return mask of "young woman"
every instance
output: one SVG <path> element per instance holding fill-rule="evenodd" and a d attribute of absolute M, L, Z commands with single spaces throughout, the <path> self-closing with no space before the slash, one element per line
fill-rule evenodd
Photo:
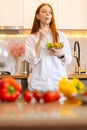
<path fill-rule="evenodd" d="M 36 11 L 32 29 L 31 28 L 31 33 L 28 38 L 26 44 L 26 49 L 24 59 L 28 61 L 32 67 L 32 72 L 29 76 L 28 81 L 28 88 L 33 90 L 46 91 L 54 91 L 58 90 L 58 83 L 62 78 L 63 77 L 67 77 L 66 66 L 66 65 L 71 63 L 72 58 L 70 46 L 68 41 L 67 38 L 63 32 L 57 31 L 54 18 L 54 13 L 52 8 L 51 5 L 44 3 L 38 7 Z M 62 49 L 57 50 L 51 49 L 47 49 L 46 45 L 48 42 L 53 43 L 58 42 L 62 42 L 64 45 Z"/>

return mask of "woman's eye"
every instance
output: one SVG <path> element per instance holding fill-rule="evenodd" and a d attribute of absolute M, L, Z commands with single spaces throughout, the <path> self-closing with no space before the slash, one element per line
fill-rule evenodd
<path fill-rule="evenodd" d="M 47 12 L 49 11 L 42 11 L 42 13 L 47 13 L 52 14 L 52 12 L 51 11 Z"/>
<path fill-rule="evenodd" d="M 42 11 L 42 13 L 47 13 L 47 11 Z"/>

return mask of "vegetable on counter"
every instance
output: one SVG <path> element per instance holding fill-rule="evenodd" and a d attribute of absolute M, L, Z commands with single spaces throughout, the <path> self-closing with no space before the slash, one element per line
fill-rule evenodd
<path fill-rule="evenodd" d="M 84 93 L 85 96 L 87 96 L 87 89 Z"/>
<path fill-rule="evenodd" d="M 33 92 L 33 96 L 36 100 L 38 102 L 42 99 L 43 93 L 39 91 L 37 91 L 37 90 Z"/>
<path fill-rule="evenodd" d="M 36 91 L 30 92 L 29 90 L 25 90 L 23 94 L 23 97 L 26 102 L 31 102 L 32 98 L 33 98 L 37 101 L 35 102 L 40 102 L 40 100 L 43 100 L 44 103 L 47 103 L 57 101 L 61 98 L 61 95 L 59 91 L 54 92 L 50 91 L 44 92 Z"/>
<path fill-rule="evenodd" d="M 0 99 L 3 101 L 15 101 L 19 96 L 22 90 L 22 88 L 21 84 L 16 81 L 15 79 L 8 77 L 4 78 L 0 81 Z"/>
<path fill-rule="evenodd" d="M 28 90 L 25 90 L 23 94 L 23 97 L 26 102 L 30 102 L 33 96 L 33 93 Z"/>
<path fill-rule="evenodd" d="M 58 83 L 59 89 L 60 92 L 64 94 L 65 97 L 70 98 L 74 96 L 79 94 L 83 94 L 85 91 L 85 87 L 83 83 L 78 79 L 75 79 L 69 80 L 65 78 L 61 78 L 63 79 Z"/>
<path fill-rule="evenodd" d="M 50 91 L 52 92 L 47 92 L 43 94 L 42 98 L 44 99 L 44 102 L 51 102 L 59 100 L 61 96 L 60 93 L 61 92 L 56 91 L 58 92 L 54 92 Z"/>

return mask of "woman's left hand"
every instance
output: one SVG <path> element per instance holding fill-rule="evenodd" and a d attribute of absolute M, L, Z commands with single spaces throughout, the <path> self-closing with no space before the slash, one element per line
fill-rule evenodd
<path fill-rule="evenodd" d="M 50 56 L 51 55 L 56 56 L 61 57 L 59 56 L 63 55 L 62 49 L 57 50 L 52 48 L 53 49 L 49 49 Z"/>

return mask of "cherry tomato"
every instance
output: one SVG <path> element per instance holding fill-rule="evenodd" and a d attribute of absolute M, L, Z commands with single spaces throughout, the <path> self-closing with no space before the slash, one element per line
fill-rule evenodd
<path fill-rule="evenodd" d="M 44 96 L 42 96 L 45 102 L 51 102 L 55 101 L 59 98 L 57 93 L 55 92 L 47 92 L 42 95 Z"/>
<path fill-rule="evenodd" d="M 28 90 L 25 90 L 23 94 L 24 99 L 26 102 L 30 102 L 33 96 L 33 93 Z"/>
<path fill-rule="evenodd" d="M 59 100 L 61 97 L 61 95 L 59 91 L 54 92 L 55 94 L 55 100 Z"/>
<path fill-rule="evenodd" d="M 85 90 L 84 95 L 87 96 L 87 91 L 86 92 Z"/>
<path fill-rule="evenodd" d="M 34 91 L 33 93 L 33 97 L 39 102 L 42 97 L 43 93 L 42 95 L 42 92 L 38 91 Z"/>

